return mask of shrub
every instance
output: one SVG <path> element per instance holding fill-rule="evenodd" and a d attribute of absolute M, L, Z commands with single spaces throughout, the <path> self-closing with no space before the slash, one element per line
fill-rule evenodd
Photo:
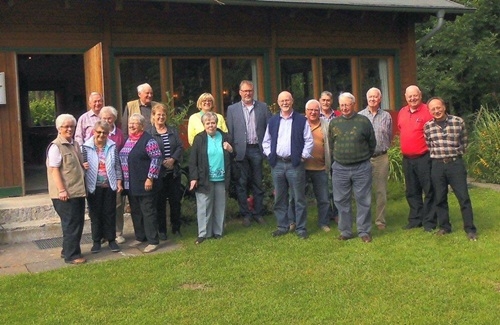
<path fill-rule="evenodd" d="M 41 126 L 54 125 L 55 119 L 55 105 L 54 100 L 48 97 L 44 96 L 43 98 L 30 100 L 29 107 L 30 107 L 30 111 L 32 122 L 34 126 Z"/>
<path fill-rule="evenodd" d="M 466 160 L 469 166 L 469 174 L 476 179 L 496 184 L 500 184 L 500 161 L 498 158 L 498 153 L 500 150 L 500 113 L 496 110 L 492 110 L 482 106 L 479 111 L 475 114 L 475 120 L 472 131 L 469 135 L 469 145 L 466 152 Z"/>
<path fill-rule="evenodd" d="M 401 152 L 399 140 L 399 136 L 396 136 L 393 141 L 392 146 L 388 149 L 389 167 L 389 179 L 398 182 L 404 183 L 404 176 L 402 164 L 403 157 Z"/>

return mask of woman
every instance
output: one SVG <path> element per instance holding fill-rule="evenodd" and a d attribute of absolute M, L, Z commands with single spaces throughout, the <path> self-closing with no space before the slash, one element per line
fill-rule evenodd
<path fill-rule="evenodd" d="M 162 181 L 162 186 L 158 195 L 157 204 L 157 210 L 159 229 L 159 236 L 160 240 L 167 240 L 166 202 L 168 198 L 170 209 L 170 219 L 173 234 L 180 233 L 181 193 L 180 189 L 181 185 L 181 173 L 180 162 L 182 161 L 183 153 L 182 143 L 179 137 L 177 129 L 166 124 L 167 114 L 167 108 L 162 104 L 156 104 L 152 109 L 151 126 L 151 134 L 159 144 L 163 159 L 160 173 L 160 177 Z"/>
<path fill-rule="evenodd" d="M 197 108 L 201 111 L 191 115 L 188 122 L 188 141 L 190 145 L 193 145 L 194 137 L 199 133 L 205 130 L 205 128 L 202 122 L 201 118 L 206 112 L 211 112 L 214 107 L 214 97 L 209 93 L 204 93 L 197 99 Z M 215 113 L 217 116 L 218 122 L 216 127 L 226 133 L 228 132 L 226 124 L 224 119 L 222 115 Z"/>
<path fill-rule="evenodd" d="M 211 112 L 206 112 L 202 117 L 202 122 L 205 128 L 205 132 L 201 132 L 195 136 L 190 156 L 189 168 L 190 178 L 190 190 L 196 189 L 197 214 L 198 224 L 198 237 L 194 244 L 200 244 L 207 238 L 213 237 L 219 240 L 222 236 L 225 215 L 226 195 L 226 191 L 229 186 L 230 176 L 230 154 L 233 150 L 227 139 L 227 134 L 217 128 L 218 118 L 218 114 Z"/>
<path fill-rule="evenodd" d="M 161 187 L 161 180 L 158 178 L 161 164 L 161 153 L 158 144 L 149 133 L 144 131 L 145 120 L 143 116 L 137 113 L 133 113 L 128 120 L 128 132 L 129 136 L 119 154 L 123 173 L 123 179 L 124 187 L 128 192 L 128 196 L 131 209 L 131 214 L 135 236 L 135 240 L 128 246 L 136 247 L 147 240 L 148 244 L 143 252 L 148 253 L 155 251 L 158 247 L 159 243 L 158 230 L 158 223 L 156 215 L 156 195 Z"/>
<path fill-rule="evenodd" d="M 99 116 L 103 121 L 107 122 L 110 126 L 110 130 L 108 138 L 115 142 L 116 146 L 117 152 L 120 152 L 125 142 L 124 134 L 121 129 L 117 127 L 115 123 L 117 119 L 117 112 L 115 108 L 111 106 L 104 106 L 100 111 Z M 116 207 L 116 243 L 119 244 L 125 243 L 125 239 L 123 236 L 124 221 L 125 195 L 123 195 L 123 191 L 119 192 L 117 190 Z"/>
<path fill-rule="evenodd" d="M 82 148 L 84 160 L 84 166 L 86 170 L 85 176 L 89 214 L 91 222 L 91 229 L 93 244 L 90 252 L 97 253 L 101 251 L 101 239 L 107 240 L 109 244 L 109 248 L 114 252 L 119 252 L 120 249 L 115 240 L 116 218 L 116 194 L 123 191 L 122 182 L 122 176 L 121 167 L 115 142 L 109 139 L 110 126 L 107 122 L 101 121 L 97 121 L 93 128 L 93 136 L 84 143 Z"/>
<path fill-rule="evenodd" d="M 64 259 L 66 263 L 75 264 L 81 264 L 86 262 L 81 253 L 80 242 L 84 226 L 85 200 L 86 195 L 84 177 L 83 158 L 81 154 L 80 147 L 73 139 L 74 132 L 76 127 L 76 120 L 71 114 L 62 114 L 57 117 L 55 122 L 58 133 L 57 138 L 51 143 L 47 149 L 47 173 L 49 194 L 52 200 L 54 208 L 60 217 L 63 235 L 63 245 L 61 255 Z"/>

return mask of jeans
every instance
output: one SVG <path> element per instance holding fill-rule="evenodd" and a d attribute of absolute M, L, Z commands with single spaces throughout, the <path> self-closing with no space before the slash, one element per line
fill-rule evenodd
<path fill-rule="evenodd" d="M 312 185 L 316 200 L 317 205 L 318 217 L 318 223 L 319 227 L 326 226 L 330 226 L 330 218 L 334 216 L 330 200 L 328 184 L 328 176 L 325 171 L 310 170 L 306 170 L 306 182 L 310 182 Z M 292 197 L 288 211 L 288 215 L 289 223 L 295 223 L 295 201 L 293 197 Z"/>
<path fill-rule="evenodd" d="M 431 161 L 429 153 L 417 158 L 403 158 L 403 168 L 406 186 L 406 197 L 410 210 L 408 220 L 408 225 L 412 227 L 419 227 L 423 225 L 425 229 L 434 229 L 436 226 L 436 221 L 435 212 L 432 206 L 433 189 L 431 183 Z M 424 195 L 424 199 L 422 199 L 422 192 Z"/>
<path fill-rule="evenodd" d="M 352 211 L 351 198 L 353 193 L 356 201 L 357 212 L 356 221 L 358 234 L 359 238 L 370 233 L 371 229 L 371 213 L 370 209 L 371 203 L 372 168 L 370 160 L 359 163 L 350 165 L 344 165 L 334 162 L 332 170 L 332 180 L 334 196 L 334 200 L 339 212 L 339 220 L 338 227 L 343 237 L 353 237 L 352 226 Z"/>
<path fill-rule="evenodd" d="M 95 242 L 99 241 L 103 238 L 109 241 L 114 241 L 116 234 L 116 191 L 114 191 L 110 188 L 96 187 L 94 193 L 88 193 L 87 198 L 89 211 L 89 215 L 91 222 L 91 226 L 92 240 Z"/>
<path fill-rule="evenodd" d="M 263 156 L 258 146 L 247 146 L 245 156 L 242 161 L 237 161 L 237 167 L 240 173 L 240 176 L 236 185 L 237 194 L 240 212 L 240 215 L 245 218 L 249 218 L 253 216 L 257 218 L 262 217 L 264 213 L 263 204 L 264 192 L 262 183 L 263 177 L 262 166 Z M 249 210 L 247 201 L 248 195 L 248 188 L 251 184 L 251 190 L 254 200 L 254 210 L 253 212 Z"/>
<path fill-rule="evenodd" d="M 373 189 L 375 194 L 376 204 L 375 225 L 385 225 L 386 223 L 385 214 L 386 216 L 387 191 L 387 187 L 389 172 L 389 160 L 387 154 L 384 154 L 370 159 L 372 167 L 372 181 Z"/>
<path fill-rule="evenodd" d="M 476 233 L 476 228 L 473 222 L 473 213 L 472 206 L 467 187 L 467 172 L 463 160 L 460 158 L 446 164 L 436 159 L 432 159 L 432 169 L 431 176 L 435 194 L 435 199 L 434 201 L 439 227 L 448 232 L 452 230 L 449 217 L 448 196 L 448 185 L 450 185 L 459 203 L 463 221 L 463 228 L 466 233 Z"/>
<path fill-rule="evenodd" d="M 294 167 L 291 162 L 285 162 L 278 160 L 276 164 L 272 169 L 272 175 L 275 192 L 275 201 L 274 210 L 277 221 L 278 230 L 285 232 L 287 232 L 289 228 L 289 223 L 287 214 L 289 203 L 289 191 L 295 202 L 295 210 L 296 232 L 301 233 L 306 231 L 307 211 L 305 195 L 305 172 L 304 165 L 301 161 L 300 166 Z"/>
<path fill-rule="evenodd" d="M 71 262 L 71 261 L 82 257 L 80 243 L 84 226 L 85 204 L 85 197 L 79 198 L 71 198 L 66 201 L 62 201 L 58 199 L 52 199 L 53 205 L 55 210 L 60 217 L 63 235 L 63 243 L 62 252 L 65 262 Z"/>
<path fill-rule="evenodd" d="M 198 237 L 207 238 L 213 237 L 215 235 L 223 235 L 223 229 L 225 216 L 226 200 L 225 181 L 221 181 L 219 182 L 209 182 L 210 190 L 208 194 L 202 193 L 197 191 L 196 194 L 197 216 L 198 226 Z"/>

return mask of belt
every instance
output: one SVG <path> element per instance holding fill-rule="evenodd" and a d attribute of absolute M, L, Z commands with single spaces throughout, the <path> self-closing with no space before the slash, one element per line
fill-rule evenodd
<path fill-rule="evenodd" d="M 247 142 L 246 146 L 252 148 L 258 148 L 259 146 L 259 144 L 248 144 Z"/>
<path fill-rule="evenodd" d="M 277 156 L 277 160 L 288 163 L 291 162 L 291 157 L 283 157 Z"/>
<path fill-rule="evenodd" d="M 372 157 L 373 158 L 383 155 L 387 154 L 387 150 L 385 151 L 384 151 L 376 153 L 373 154 Z"/>
<path fill-rule="evenodd" d="M 446 164 L 456 161 L 462 158 L 461 156 L 458 156 L 454 157 L 449 157 L 438 159 L 434 159 L 435 161 L 440 162 Z"/>
<path fill-rule="evenodd" d="M 426 152 L 422 154 L 412 155 L 403 155 L 404 158 L 409 159 L 414 159 L 422 157 L 428 154 L 428 152 Z"/>

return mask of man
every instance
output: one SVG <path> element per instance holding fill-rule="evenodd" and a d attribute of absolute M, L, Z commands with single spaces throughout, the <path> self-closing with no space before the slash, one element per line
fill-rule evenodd
<path fill-rule="evenodd" d="M 306 182 L 311 182 L 317 203 L 318 219 L 318 224 L 321 229 L 326 232 L 330 232 L 330 219 L 333 215 L 332 207 L 330 202 L 328 185 L 331 161 L 328 139 L 328 131 L 329 121 L 319 117 L 321 108 L 320 103 L 316 100 L 312 99 L 307 102 L 305 106 L 305 110 L 307 121 L 310 127 L 313 138 L 313 146 L 310 158 L 306 159 L 304 164 L 306 176 Z M 295 226 L 294 213 L 294 200 L 292 199 L 289 210 L 289 218 Z"/>
<path fill-rule="evenodd" d="M 347 240 L 353 238 L 352 227 L 352 211 L 351 198 L 353 194 L 356 201 L 357 211 L 356 219 L 358 235 L 363 242 L 371 242 L 371 214 L 370 210 L 371 200 L 372 170 L 370 159 L 374 153 L 376 145 L 376 139 L 372 125 L 368 119 L 354 111 L 355 97 L 350 93 L 346 92 L 339 95 L 339 104 L 342 115 L 329 123 L 329 143 L 333 161 L 332 170 L 332 181 L 334 197 L 334 202 L 339 212 L 339 221 L 338 226 L 340 233 L 339 240 Z"/>
<path fill-rule="evenodd" d="M 262 149 L 262 144 L 268 121 L 271 115 L 266 103 L 255 101 L 253 97 L 254 93 L 254 86 L 252 82 L 244 79 L 240 84 L 239 91 L 242 101 L 229 106 L 226 120 L 230 142 L 235 150 L 236 154 L 235 160 L 237 165 L 236 167 L 240 174 L 236 185 L 238 202 L 241 216 L 243 216 L 243 225 L 247 227 L 251 225 L 251 218 L 260 224 L 265 224 L 263 217 L 264 210 L 263 203 L 264 193 L 262 181 L 263 177 L 262 164 L 263 160 Z M 250 184 L 254 202 L 254 210 L 250 211 L 248 205 L 248 188 Z"/>
<path fill-rule="evenodd" d="M 422 102 L 422 95 L 420 90 L 416 85 L 411 85 L 406 89 L 405 96 L 408 105 L 400 109 L 398 116 L 398 127 L 400 134 L 400 143 L 403 156 L 403 170 L 405 179 L 406 191 L 406 197 L 410 210 L 409 212 L 408 223 L 403 229 L 411 229 L 423 226 L 425 231 L 429 232 L 436 228 L 436 220 L 432 206 L 432 197 L 433 195 L 430 176 L 431 172 L 431 164 L 428 147 L 425 140 L 423 127 L 425 123 L 432 119 L 426 104 Z M 425 198 L 421 199 L 423 191 Z"/>
<path fill-rule="evenodd" d="M 144 129 L 146 130 L 150 129 L 151 125 L 151 115 L 152 107 L 158 103 L 153 100 L 153 92 L 152 88 L 147 82 L 138 86 L 137 88 L 139 99 L 130 101 L 127 103 L 124 109 L 122 119 L 122 130 L 126 138 L 128 135 L 128 127 L 127 129 L 129 115 L 130 116 L 135 113 L 139 113 L 145 118 L 145 122 Z"/>
<path fill-rule="evenodd" d="M 375 223 L 378 229 L 382 230 L 386 228 L 386 221 L 387 185 L 389 173 L 389 160 L 387 152 L 391 145 L 392 137 L 392 119 L 390 113 L 382 109 L 380 105 L 382 98 L 381 91 L 377 88 L 370 88 L 366 94 L 368 106 L 358 114 L 368 117 L 374 129 L 377 144 L 373 155 L 370 160 L 372 167 L 372 184 L 375 192 L 376 204 L 376 216 Z"/>
<path fill-rule="evenodd" d="M 89 110 L 78 118 L 77 126 L 75 132 L 74 138 L 76 142 L 78 142 L 80 146 L 93 135 L 92 133 L 95 123 L 100 120 L 99 114 L 101 109 L 103 106 L 103 99 L 101 94 L 97 92 L 92 92 L 89 96 L 88 102 Z"/>
<path fill-rule="evenodd" d="M 424 125 L 424 132 L 427 145 L 430 150 L 430 157 L 432 162 L 431 177 L 434 190 L 434 205 L 437 216 L 439 228 L 437 235 L 444 235 L 450 233 L 452 229 L 449 217 L 448 198 L 448 185 L 450 185 L 459 203 L 465 230 L 468 239 L 473 241 L 477 240 L 476 228 L 473 222 L 473 212 L 467 186 L 467 171 L 462 157 L 465 153 L 468 142 L 467 133 L 463 119 L 446 113 L 446 107 L 443 99 L 438 97 L 433 97 L 428 102 L 429 112 L 434 118 Z"/>
<path fill-rule="evenodd" d="M 327 91 L 323 91 L 320 96 L 319 102 L 321 103 L 321 108 L 320 117 L 330 121 L 337 116 L 341 115 L 336 113 L 338 112 L 333 109 L 332 108 L 333 100 L 333 96 L 331 92 Z"/>
<path fill-rule="evenodd" d="M 272 169 L 272 174 L 275 191 L 275 201 L 274 210 L 277 221 L 277 229 L 271 235 L 275 237 L 287 234 L 289 230 L 287 211 L 289 202 L 289 189 L 295 201 L 295 212 L 296 226 L 295 231 L 298 237 L 304 239 L 308 237 L 306 226 L 307 212 L 305 193 L 305 177 L 304 160 L 310 157 L 313 141 L 310 128 L 305 117 L 293 111 L 293 98 L 290 92 L 284 91 L 278 95 L 278 104 L 281 112 L 270 118 L 262 144 L 263 150 L 269 161 Z"/>

